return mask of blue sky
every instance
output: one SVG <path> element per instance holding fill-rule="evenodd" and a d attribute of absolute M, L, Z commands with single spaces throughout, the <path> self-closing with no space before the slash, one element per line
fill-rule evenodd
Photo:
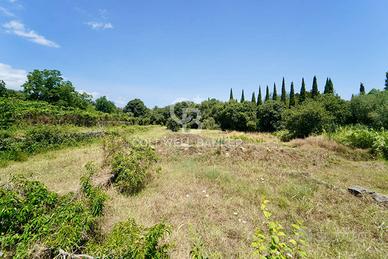
<path fill-rule="evenodd" d="M 337 93 L 346 98 L 357 92 L 360 82 L 364 82 L 367 89 L 383 88 L 385 73 L 388 69 L 388 0 L 344 0 L 338 1 L 326 0 L 242 1 L 216 0 L 140 0 L 136 1 L 64 0 L 0 0 L 0 77 L 14 89 L 23 82 L 26 73 L 34 69 L 57 69 L 80 90 L 92 93 L 97 97 L 105 95 L 121 106 L 131 99 L 140 97 L 149 106 L 170 104 L 179 99 L 199 100 L 213 97 L 223 100 L 228 99 L 230 87 L 234 89 L 235 95 L 239 97 L 242 88 L 249 98 L 253 90 L 257 93 L 259 84 L 263 88 L 276 82 L 279 90 L 284 75 L 288 88 L 292 80 L 299 90 L 301 78 L 305 76 L 307 87 L 311 88 L 312 76 L 317 75 L 321 92 L 326 77 L 331 77 Z"/>

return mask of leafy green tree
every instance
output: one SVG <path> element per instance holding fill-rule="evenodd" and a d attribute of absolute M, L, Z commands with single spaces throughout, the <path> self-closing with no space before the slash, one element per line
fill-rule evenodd
<path fill-rule="evenodd" d="M 258 94 L 257 103 L 258 107 L 260 105 L 262 105 L 262 99 L 261 86 L 259 86 L 259 90 Z"/>
<path fill-rule="evenodd" d="M 106 96 L 103 96 L 95 100 L 96 107 L 96 110 L 106 113 L 112 113 L 116 111 L 116 107 L 114 103 L 106 98 Z"/>
<path fill-rule="evenodd" d="M 311 93 L 313 98 L 317 97 L 318 95 L 319 97 L 319 93 L 317 79 L 315 75 L 313 79 L 312 91 Z"/>
<path fill-rule="evenodd" d="M 251 102 L 255 104 L 256 104 L 256 99 L 255 92 L 253 92 L 252 95 Z"/>
<path fill-rule="evenodd" d="M 270 100 L 270 96 L 268 84 L 266 88 L 265 102 L 269 101 Z"/>
<path fill-rule="evenodd" d="M 260 131 L 269 132 L 273 132 L 281 129 L 282 123 L 282 114 L 285 108 L 284 104 L 280 102 L 276 101 L 268 101 L 263 104 L 263 105 L 258 107 L 257 118 L 258 116 L 258 128 Z"/>
<path fill-rule="evenodd" d="M 240 101 L 241 103 L 245 102 L 244 90 L 242 90 L 241 98 Z"/>
<path fill-rule="evenodd" d="M 230 90 L 230 95 L 229 100 L 234 100 L 232 87 Z"/>
<path fill-rule="evenodd" d="M 299 97 L 299 103 L 303 103 L 306 100 L 307 96 L 305 82 L 303 77 L 302 80 L 302 84 Z"/>
<path fill-rule="evenodd" d="M 285 105 L 287 101 L 287 99 L 286 95 L 287 95 L 286 91 L 285 80 L 283 76 L 282 85 L 281 96 L 281 100 Z"/>
<path fill-rule="evenodd" d="M 84 108 L 91 104 L 91 96 L 85 94 L 81 94 L 75 91 L 75 89 L 70 81 L 65 81 L 62 77 L 61 73 L 57 70 L 35 70 L 27 75 L 27 81 L 22 86 L 26 95 L 28 99 L 33 100 L 37 100 L 46 101 L 50 103 L 62 106 L 66 106 Z"/>
<path fill-rule="evenodd" d="M 388 72 L 386 72 L 385 86 L 385 88 L 384 89 L 388 91 Z"/>
<path fill-rule="evenodd" d="M 256 128 L 256 105 L 250 102 L 245 102 L 241 103 L 235 102 L 226 102 L 224 106 L 220 113 L 219 119 L 221 128 L 223 130 L 228 130 L 249 131 L 254 131 Z"/>
<path fill-rule="evenodd" d="M 336 124 L 333 126 L 339 126 L 344 125 L 349 122 L 351 117 L 350 110 L 349 102 L 342 99 L 338 96 L 336 96 L 332 94 L 327 94 L 329 95 L 322 95 L 317 98 L 316 101 L 319 102 L 332 118 L 333 123 Z"/>
<path fill-rule="evenodd" d="M 141 117 L 145 115 L 148 111 L 147 107 L 144 104 L 142 100 L 136 98 L 128 102 L 126 106 L 125 106 L 123 110 L 124 112 L 133 114 L 134 117 Z"/>
<path fill-rule="evenodd" d="M 7 96 L 7 90 L 5 82 L 2 80 L 0 80 L 0 97 L 3 97 Z"/>
<path fill-rule="evenodd" d="M 290 98 L 289 105 L 290 108 L 295 106 L 296 102 L 295 99 L 294 84 L 295 83 L 291 82 L 290 94 Z"/>
<path fill-rule="evenodd" d="M 357 124 L 364 124 L 372 127 L 378 129 L 382 128 L 388 129 L 388 91 L 382 91 L 374 89 L 367 94 L 353 97 L 350 102 L 351 122 Z"/>
<path fill-rule="evenodd" d="M 277 93 L 276 84 L 274 83 L 273 91 L 272 100 L 276 101 L 277 99 Z"/>
<path fill-rule="evenodd" d="M 361 81 L 360 86 L 360 90 L 359 88 L 360 94 L 361 95 L 365 95 L 365 88 L 363 83 Z"/>
<path fill-rule="evenodd" d="M 293 109 L 289 109 L 284 112 L 283 117 L 285 120 L 285 126 L 289 131 L 293 137 L 297 137 L 301 138 L 306 137 L 314 133 L 320 134 L 324 129 L 332 127 L 332 118 L 320 102 L 310 100 L 306 102 L 302 105 L 298 106 Z"/>

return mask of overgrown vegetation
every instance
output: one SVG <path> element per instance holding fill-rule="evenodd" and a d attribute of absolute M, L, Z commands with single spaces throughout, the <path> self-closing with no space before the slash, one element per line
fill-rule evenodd
<path fill-rule="evenodd" d="M 367 127 L 363 126 L 355 126 L 353 127 L 345 127 L 339 128 L 333 133 L 328 135 L 333 139 L 345 145 L 356 148 L 370 149 L 371 153 L 378 157 L 382 157 L 388 160 L 388 131 L 383 129 L 381 130 L 368 129 Z"/>
<path fill-rule="evenodd" d="M 142 190 L 145 186 L 152 178 L 153 174 L 152 173 L 153 170 L 157 171 L 160 170 L 154 166 L 158 158 L 153 148 L 148 144 L 135 139 L 127 139 L 117 136 L 106 138 L 104 143 L 105 163 L 109 165 L 113 175 L 111 179 L 114 185 L 118 188 L 120 192 L 131 195 L 131 194 L 135 194 Z"/>
<path fill-rule="evenodd" d="M 169 243 L 163 242 L 163 238 L 170 233 L 170 227 L 163 223 L 158 224 L 150 228 L 145 228 L 137 224 L 133 219 L 130 219 L 125 222 L 121 222 L 114 226 L 112 232 L 107 235 L 101 243 L 90 243 L 87 247 L 88 253 L 104 258 L 169 258 L 168 253 L 171 246 Z"/>
<path fill-rule="evenodd" d="M 48 191 L 44 185 L 35 181 L 28 181 L 24 179 L 15 179 L 10 185 L 1 187 L 0 192 L 1 193 L 0 202 L 1 250 L 8 256 L 13 256 L 17 258 L 34 257 L 39 257 L 52 258 L 58 254 L 59 249 L 65 249 L 66 251 L 75 252 L 80 251 L 85 243 L 94 236 L 98 226 L 96 219 L 84 202 L 89 202 L 87 198 L 79 197 L 71 193 L 64 196 L 60 196 L 53 192 Z"/>
<path fill-rule="evenodd" d="M 107 195 L 98 187 L 92 185 L 91 180 L 95 167 L 91 164 L 87 164 L 87 173 L 81 180 L 81 193 L 77 194 L 72 193 L 62 196 L 50 191 L 40 182 L 27 180 L 22 178 L 15 179 L 10 183 L 0 187 L 0 241 L 2 253 L 7 257 L 24 258 L 28 257 L 47 258 L 53 258 L 64 251 L 70 254 L 89 253 L 94 256 L 113 258 L 167 258 L 170 245 L 162 240 L 170 230 L 169 226 L 163 223 L 159 224 L 147 229 L 136 224 L 133 219 L 117 224 L 111 233 L 104 236 L 99 227 L 100 218 L 104 211 L 104 205 Z"/>
<path fill-rule="evenodd" d="M 262 258 L 277 258 L 281 259 L 292 258 L 306 258 L 307 254 L 305 250 L 306 240 L 301 224 L 297 223 L 291 225 L 292 230 L 292 234 L 286 234 L 285 230 L 280 223 L 271 219 L 272 214 L 267 207 L 268 200 L 263 199 L 262 201 L 261 208 L 264 218 L 263 226 L 267 229 L 264 231 L 258 228 L 254 236 L 255 239 L 252 245 L 255 249 L 255 253 L 259 255 Z"/>
<path fill-rule="evenodd" d="M 12 130 L 0 130 L 0 162 L 4 163 L 9 160 L 20 161 L 25 160 L 27 156 L 63 146 L 72 146 L 91 141 L 104 135 L 104 131 L 97 131 L 81 132 L 76 128 L 72 127 L 50 126 L 36 126 L 34 127 L 29 127 L 24 130 L 20 130 L 16 129 Z"/>

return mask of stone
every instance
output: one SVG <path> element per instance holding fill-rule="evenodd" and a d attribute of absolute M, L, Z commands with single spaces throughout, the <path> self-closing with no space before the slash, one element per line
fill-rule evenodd
<path fill-rule="evenodd" d="M 349 187 L 348 190 L 350 193 L 358 197 L 361 197 L 365 195 L 370 195 L 376 202 L 386 204 L 387 206 L 388 202 L 388 196 L 386 195 L 380 194 L 373 191 L 367 189 L 363 187 L 357 186 L 352 186 L 354 187 Z"/>

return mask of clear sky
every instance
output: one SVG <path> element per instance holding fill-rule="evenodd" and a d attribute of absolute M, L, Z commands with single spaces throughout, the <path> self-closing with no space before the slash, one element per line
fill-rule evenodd
<path fill-rule="evenodd" d="M 251 92 L 277 82 L 279 93 L 281 81 L 284 75 L 288 87 L 293 80 L 298 90 L 303 76 L 310 89 L 313 75 L 317 76 L 321 92 L 326 77 L 331 77 L 337 93 L 346 98 L 357 92 L 360 82 L 364 82 L 367 89 L 383 88 L 385 73 L 388 69 L 388 0 L 382 0 L 265 0 L 139 0 L 135 1 L 101 0 L 0 0 L 0 78 L 6 81 L 10 87 L 15 88 L 23 82 L 26 73 L 34 69 L 57 69 L 80 90 L 93 93 L 96 97 L 106 95 L 120 106 L 133 98 L 142 98 L 148 106 L 170 104 L 179 99 L 199 100 L 213 97 L 223 100 L 228 99 L 229 89 L 233 88 L 237 98 L 244 88 L 246 97 L 250 98 Z"/>

